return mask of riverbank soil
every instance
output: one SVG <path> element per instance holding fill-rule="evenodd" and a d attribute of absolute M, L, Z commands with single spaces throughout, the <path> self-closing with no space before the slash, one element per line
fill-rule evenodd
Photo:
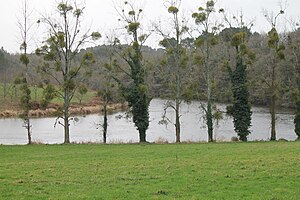
<path fill-rule="evenodd" d="M 102 100 L 96 97 L 94 97 L 81 103 L 75 102 L 71 103 L 70 110 L 71 114 L 74 115 L 82 115 L 100 113 L 103 109 L 103 105 Z M 50 103 L 47 108 L 42 108 L 42 107 L 39 102 L 35 101 L 34 103 L 33 101 L 33 108 L 29 113 L 30 117 L 32 118 L 47 117 L 51 117 L 56 116 L 56 113 L 59 107 L 62 107 L 62 103 Z M 0 110 L 0 118 L 6 118 L 19 117 L 22 112 L 17 101 L 6 99 L 1 99 L 0 102 L 1 103 Z M 111 103 L 108 107 L 108 111 L 112 111 L 124 109 L 126 108 L 126 105 L 121 103 Z"/>
<path fill-rule="evenodd" d="M 248 143 L 185 144 L 157 145 L 152 144 L 122 145 L 43 145 L 21 146 L 0 146 L 1 157 L 0 168 L 0 199 L 207 199 L 281 199 L 298 200 L 300 195 L 300 173 L 299 169 L 300 157 L 300 142 L 250 142 Z"/>

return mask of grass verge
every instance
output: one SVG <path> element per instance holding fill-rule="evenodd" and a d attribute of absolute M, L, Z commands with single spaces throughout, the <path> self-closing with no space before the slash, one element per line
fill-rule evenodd
<path fill-rule="evenodd" d="M 1 157 L 0 168 L 0 199 L 7 199 L 239 199 L 294 200 L 299 199 L 300 193 L 300 142 L 263 142 L 259 143 L 228 143 L 206 144 L 134 145 L 62 145 L 0 146 Z"/>

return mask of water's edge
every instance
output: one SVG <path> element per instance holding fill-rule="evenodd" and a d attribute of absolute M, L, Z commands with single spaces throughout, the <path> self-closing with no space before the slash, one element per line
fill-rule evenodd
<path fill-rule="evenodd" d="M 207 141 L 207 133 L 199 106 L 199 102 L 194 101 L 190 105 L 182 104 L 181 111 L 181 130 L 182 134 L 181 137 L 182 141 L 195 142 Z M 86 142 L 98 143 L 102 143 L 102 130 L 99 125 L 103 119 L 103 115 L 94 114 L 83 117 L 79 117 L 79 122 L 71 122 L 71 131 L 70 136 L 71 142 L 80 143 L 88 143 Z M 146 135 L 149 142 L 171 142 L 175 142 L 174 125 L 170 124 L 167 126 L 157 124 L 161 119 L 165 100 L 157 99 L 153 99 L 150 105 L 150 125 Z M 63 128 L 60 126 L 54 127 L 56 118 L 36 118 L 31 120 L 32 126 L 32 138 L 34 142 L 48 144 L 58 144 L 63 143 Z M 109 125 L 108 130 L 108 143 L 123 143 L 138 142 L 138 133 L 132 122 L 125 119 L 116 119 L 125 112 L 120 112 L 109 115 L 108 120 Z M 0 119 L 0 144 L 8 145 L 21 144 L 27 144 L 27 139 L 26 131 L 22 124 L 22 120 L 9 118 L 7 119 Z M 262 140 L 269 140 L 270 136 L 270 115 L 267 108 L 257 107 L 253 107 L 252 124 L 251 129 L 252 133 L 249 137 L 249 141 Z M 294 125 L 293 123 L 294 115 L 290 113 L 282 112 L 277 115 L 277 139 L 282 138 L 293 141 L 297 138 L 294 132 Z M 222 120 L 214 128 L 215 137 L 217 141 L 230 141 L 232 137 L 236 135 L 233 128 L 232 118 L 224 115 Z M 225 111 L 227 105 L 223 104 L 218 104 L 218 109 Z M 175 119 L 171 110 L 167 112 L 171 120 Z"/>

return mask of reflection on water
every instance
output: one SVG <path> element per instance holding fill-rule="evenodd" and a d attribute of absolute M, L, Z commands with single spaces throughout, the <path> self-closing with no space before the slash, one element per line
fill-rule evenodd
<path fill-rule="evenodd" d="M 181 108 L 182 117 L 181 118 L 181 137 L 182 141 L 207 141 L 207 131 L 203 121 L 198 102 L 193 102 L 189 105 L 183 104 Z M 102 142 L 102 131 L 98 125 L 102 120 L 103 116 L 99 115 L 90 115 L 85 117 L 80 117 L 79 122 L 71 123 L 71 131 L 70 136 L 71 142 Z M 158 124 L 162 116 L 164 100 L 154 99 L 150 105 L 150 125 L 147 134 L 147 141 L 152 142 L 159 140 L 166 140 L 170 143 L 175 141 L 174 125 L 170 124 L 167 126 Z M 44 118 L 40 119 L 31 119 L 33 127 L 32 132 L 32 137 L 33 141 L 48 144 L 63 143 L 63 128 L 60 126 L 54 127 L 55 118 Z M 108 117 L 109 124 L 108 129 L 108 142 L 112 143 L 125 142 L 138 142 L 138 133 L 132 122 L 125 119 L 117 119 L 117 116 L 124 113 L 115 113 Z M 26 130 L 22 126 L 22 120 L 16 119 L 0 119 L 0 144 L 26 144 L 27 140 Z M 270 116 L 266 108 L 253 107 L 252 124 L 251 129 L 252 133 L 249 137 L 249 141 L 258 140 L 268 140 L 270 136 Z M 277 115 L 277 138 L 284 138 L 288 140 L 295 140 L 296 136 L 294 132 L 293 114 L 283 113 Z M 233 129 L 232 118 L 225 116 L 214 129 L 215 138 L 220 141 L 228 141 L 236 134 Z M 225 111 L 226 106 L 223 104 L 218 104 L 218 110 Z M 174 120 L 174 113 L 170 110 L 167 114 L 171 120 Z"/>

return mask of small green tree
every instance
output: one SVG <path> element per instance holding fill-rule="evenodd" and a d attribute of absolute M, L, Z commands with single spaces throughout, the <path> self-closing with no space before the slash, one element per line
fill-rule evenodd
<path fill-rule="evenodd" d="M 100 69 L 101 82 L 100 85 L 101 85 L 98 91 L 98 97 L 101 97 L 103 106 L 103 123 L 99 125 L 103 128 L 103 144 L 107 143 L 107 139 L 108 119 L 108 114 L 109 110 L 108 109 L 108 105 L 114 101 L 117 97 L 117 88 L 114 80 L 117 76 L 114 69 L 119 68 L 117 61 L 114 57 L 114 53 L 112 50 L 112 46 L 106 46 L 106 50 L 108 55 L 108 61 L 103 64 L 101 64 Z"/>
<path fill-rule="evenodd" d="M 294 121 L 295 128 L 295 132 L 298 137 L 297 136 L 297 140 L 300 140 L 300 39 L 299 37 L 300 29 L 298 29 L 288 35 L 288 50 L 290 50 L 289 56 L 291 56 L 291 60 L 293 61 L 296 77 L 296 90 L 294 96 L 294 100 L 296 108 L 295 116 Z"/>
<path fill-rule="evenodd" d="M 103 128 L 103 143 L 106 144 L 107 142 L 107 138 L 108 120 L 108 106 L 111 101 L 111 93 L 109 89 L 109 85 L 105 85 L 103 90 L 99 90 L 97 96 L 102 98 L 103 108 L 103 123 L 99 125 Z"/>
<path fill-rule="evenodd" d="M 8 83 L 6 82 L 8 82 L 7 78 L 8 72 L 7 73 L 8 69 L 7 64 L 6 53 L 4 49 L 3 50 L 3 46 L 0 50 L 0 58 L 1 70 L 3 74 L 4 72 L 3 89 L 3 99 L 6 99 L 7 95 L 8 92 L 6 91 L 8 90 L 7 87 Z"/>
<path fill-rule="evenodd" d="M 86 85 L 82 84 L 80 85 L 79 85 L 77 93 L 78 93 L 77 96 L 78 101 L 79 99 L 79 103 L 81 106 L 84 97 L 87 93 L 88 91 L 88 87 L 87 89 Z"/>
<path fill-rule="evenodd" d="M 58 120 L 62 118 L 63 122 L 58 121 L 58 123 L 64 127 L 64 143 L 70 143 L 70 105 L 80 82 L 82 78 L 83 70 L 84 68 L 88 71 L 87 66 L 94 62 L 94 56 L 90 51 L 84 54 L 79 64 L 75 63 L 75 59 L 79 52 L 79 51 L 86 43 L 97 40 L 101 37 L 100 33 L 96 32 L 91 33 L 80 30 L 81 26 L 81 21 L 84 9 L 83 7 L 79 8 L 74 0 L 72 5 L 68 0 L 62 0 L 57 7 L 57 19 L 53 18 L 53 16 L 49 17 L 44 17 L 37 23 L 44 23 L 47 28 L 49 38 L 44 43 L 44 45 L 36 50 L 37 55 L 43 56 L 44 64 L 39 70 L 49 79 L 48 82 L 55 82 L 56 87 L 52 87 L 48 85 L 45 94 L 52 96 L 49 92 L 54 92 L 57 97 L 63 99 L 63 107 L 58 110 Z"/>
<path fill-rule="evenodd" d="M 121 18 L 120 21 L 122 21 L 126 24 L 125 29 L 126 27 L 127 32 L 131 38 L 131 42 L 128 48 L 124 49 L 124 45 L 120 45 L 120 40 L 116 39 L 115 44 L 118 48 L 124 50 L 119 54 L 129 67 L 129 71 L 120 67 L 119 69 L 125 73 L 130 79 L 130 83 L 125 83 L 117 79 L 117 80 L 120 85 L 124 99 L 128 102 L 128 105 L 133 118 L 133 121 L 139 133 L 139 142 L 146 142 L 146 132 L 149 126 L 149 106 L 151 99 L 149 93 L 148 86 L 146 83 L 147 71 L 146 66 L 143 60 L 142 48 L 144 43 L 149 35 L 142 33 L 141 24 L 140 22 L 143 11 L 142 9 L 136 9 L 132 3 L 125 1 L 124 4 L 124 8 L 119 14 Z"/>

